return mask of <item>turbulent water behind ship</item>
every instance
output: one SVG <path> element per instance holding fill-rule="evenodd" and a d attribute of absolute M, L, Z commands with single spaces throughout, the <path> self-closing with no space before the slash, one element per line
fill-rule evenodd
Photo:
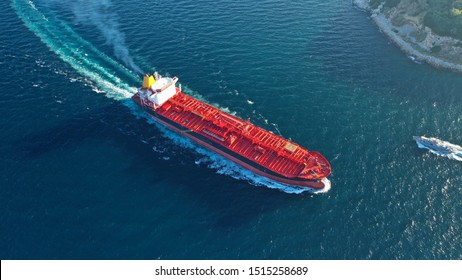
<path fill-rule="evenodd" d="M 100 12 L 109 12 L 110 17 L 80 18 L 76 10 L 50 0 L 14 0 L 0 5 L 6 16 L 1 18 L 0 44 L 2 129 L 1 152 L 5 159 L 0 163 L 2 178 L 0 222 L 6 227 L 1 244 L 2 258 L 370 258 L 462 258 L 460 205 L 462 166 L 457 162 L 431 156 L 415 147 L 411 135 L 437 135 L 461 143 L 462 103 L 460 76 L 412 63 L 378 32 L 364 14 L 352 7 L 348 1 L 258 1 L 158 1 L 104 2 Z M 135 66 L 148 70 L 155 69 L 179 76 L 188 93 L 245 118 L 250 117 L 254 123 L 324 154 L 333 163 L 332 190 L 321 195 L 305 193 L 298 195 L 269 190 L 264 185 L 288 192 L 301 191 L 269 183 L 176 135 L 145 121 L 146 117 L 129 99 L 140 82 Z M 78 4 L 85 5 L 94 2 L 80 0 Z"/>

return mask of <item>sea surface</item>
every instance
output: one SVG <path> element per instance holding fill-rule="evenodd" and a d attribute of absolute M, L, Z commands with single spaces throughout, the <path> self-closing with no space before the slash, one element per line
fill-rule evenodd
<path fill-rule="evenodd" d="M 0 2 L 0 211 L 0 259 L 462 259 L 462 164 L 418 148 L 412 137 L 417 134 L 434 137 L 462 145 L 462 75 L 439 70 L 412 62 L 381 34 L 365 13 L 356 9 L 346 0 L 258 0 L 180 0 L 174 1 L 156 0 L 108 1 L 6 0 Z M 129 99 L 141 82 L 142 73 L 155 70 L 165 75 L 178 76 L 183 89 L 192 95 L 325 155 L 332 163 L 331 190 L 316 194 L 272 182 L 253 174 L 171 132 L 152 121 Z"/>

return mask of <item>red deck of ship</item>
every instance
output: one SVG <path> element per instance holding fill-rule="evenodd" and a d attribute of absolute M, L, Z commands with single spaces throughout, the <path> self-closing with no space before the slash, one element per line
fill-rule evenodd
<path fill-rule="evenodd" d="M 328 176 L 331 172 L 330 164 L 320 153 L 309 151 L 294 143 L 250 123 L 218 109 L 181 92 L 177 89 L 178 93 L 160 107 L 155 109 L 153 105 L 144 103 L 158 114 L 182 126 L 186 130 L 197 133 L 263 167 L 287 178 L 297 178 L 311 180 L 319 180 Z M 134 96 L 138 101 L 140 97 Z"/>

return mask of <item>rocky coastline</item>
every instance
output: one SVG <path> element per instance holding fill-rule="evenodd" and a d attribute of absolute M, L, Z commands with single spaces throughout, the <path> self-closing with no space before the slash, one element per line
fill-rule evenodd
<path fill-rule="evenodd" d="M 362 10 L 366 11 L 370 14 L 373 21 L 384 34 L 397 46 L 411 58 L 414 62 L 424 62 L 437 68 L 450 70 L 462 73 L 462 42 L 452 37 L 441 36 L 433 32 L 430 28 L 420 25 L 414 21 L 410 20 L 402 20 L 399 25 L 393 23 L 393 19 L 397 17 L 399 11 L 395 10 L 388 11 L 386 15 L 383 12 L 383 5 L 379 5 L 376 9 L 372 9 L 369 5 L 369 0 L 352 0 L 353 5 Z M 435 48 L 438 48 L 438 53 L 435 53 Z"/>

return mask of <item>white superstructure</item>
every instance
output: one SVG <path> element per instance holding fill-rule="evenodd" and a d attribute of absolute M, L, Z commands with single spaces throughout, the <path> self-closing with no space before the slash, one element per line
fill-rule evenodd
<path fill-rule="evenodd" d="M 171 78 L 169 77 L 164 77 L 160 76 L 156 71 L 153 75 L 145 75 L 143 82 L 143 87 L 139 90 L 141 99 L 144 99 L 143 102 L 149 102 L 154 103 L 155 107 L 159 107 L 163 105 L 167 100 L 174 96 L 177 92 L 175 84 L 179 79 L 176 77 Z"/>

